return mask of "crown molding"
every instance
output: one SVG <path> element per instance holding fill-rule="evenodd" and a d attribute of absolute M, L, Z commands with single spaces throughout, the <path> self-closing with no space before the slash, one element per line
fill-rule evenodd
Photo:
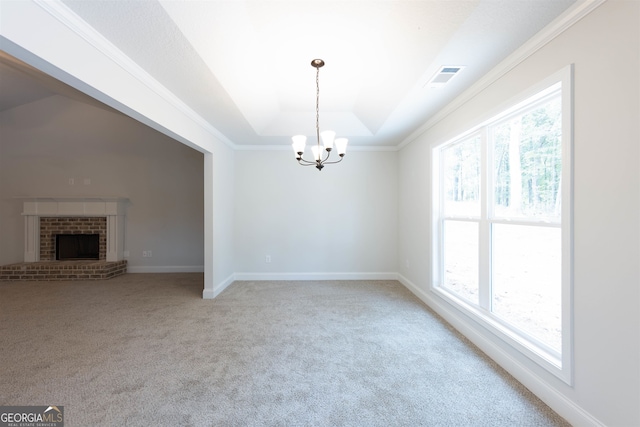
<path fill-rule="evenodd" d="M 525 60 L 557 37 L 608 0 L 580 0 L 525 43 L 459 96 L 441 110 L 410 135 L 397 146 L 399 150 L 412 142 L 424 133 L 463 105 L 502 77 Z"/>
<path fill-rule="evenodd" d="M 292 150 L 291 145 L 246 145 L 237 144 L 233 147 L 237 151 L 288 151 Z M 348 152 L 354 151 L 383 152 L 394 152 L 400 149 L 396 146 L 348 146 Z"/>
<path fill-rule="evenodd" d="M 181 100 L 109 41 L 59 0 L 33 0 L 35 3 L 108 58 L 157 95 L 216 138 L 234 150 L 238 147 L 223 134 L 188 106 Z"/>

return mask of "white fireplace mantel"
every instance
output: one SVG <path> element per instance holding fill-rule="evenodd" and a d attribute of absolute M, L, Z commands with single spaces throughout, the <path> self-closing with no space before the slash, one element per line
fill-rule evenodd
<path fill-rule="evenodd" d="M 22 214 L 25 218 L 25 243 L 24 262 L 38 262 L 40 258 L 40 217 L 107 217 L 107 238 L 106 261 L 121 261 L 124 257 L 124 217 L 125 209 L 128 199 L 115 197 L 103 198 L 72 198 L 42 197 L 28 198 L 24 197 Z"/>

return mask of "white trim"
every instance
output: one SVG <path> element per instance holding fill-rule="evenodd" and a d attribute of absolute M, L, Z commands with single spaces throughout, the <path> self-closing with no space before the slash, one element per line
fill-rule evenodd
<path fill-rule="evenodd" d="M 234 150 L 237 146 L 224 135 L 182 101 L 175 95 L 116 47 L 101 34 L 83 20 L 59 0 L 32 0 L 38 5 L 96 49 L 153 92 L 208 132 Z"/>
<path fill-rule="evenodd" d="M 203 293 L 203 299 L 214 299 L 231 284 L 235 281 L 235 274 L 232 274 L 222 282 L 217 285 L 212 289 L 213 290 L 204 288 Z"/>
<path fill-rule="evenodd" d="M 109 262 L 124 260 L 124 234 L 125 206 L 128 202 L 127 198 L 43 198 L 33 197 L 31 198 L 24 198 L 22 214 L 25 220 L 24 262 L 34 262 L 40 260 L 40 217 L 97 217 L 106 219 L 106 243 L 105 260 Z"/>
<path fill-rule="evenodd" d="M 40 217 L 36 215 L 29 215 L 25 217 L 24 247 L 24 262 L 36 262 L 40 260 Z"/>
<path fill-rule="evenodd" d="M 189 273 L 204 273 L 204 265 L 188 266 L 134 266 L 128 265 L 127 273 Z"/>
<path fill-rule="evenodd" d="M 459 306 L 463 308 L 462 312 L 476 323 L 480 324 L 510 346 L 529 358 L 536 363 L 554 375 L 564 380 L 564 377 L 557 372 L 563 359 L 553 349 L 549 348 L 543 343 L 538 343 L 535 339 L 522 334 L 518 331 L 510 327 L 508 323 L 486 313 L 482 309 L 475 306 L 459 298 L 451 292 L 438 288 L 434 288 L 432 292 L 440 298 L 455 306 Z"/>
<path fill-rule="evenodd" d="M 291 144 L 283 145 L 266 145 L 262 146 L 258 145 L 242 145 L 236 144 L 234 148 L 237 151 L 291 151 L 292 149 Z M 396 146 L 347 146 L 347 156 L 350 151 L 385 152 L 394 152 L 400 149 Z"/>
<path fill-rule="evenodd" d="M 205 299 L 214 299 L 216 296 L 213 290 L 205 289 L 203 291 L 202 298 Z"/>
<path fill-rule="evenodd" d="M 310 281 L 315 280 L 319 281 L 324 280 L 397 280 L 399 273 L 391 272 L 369 273 L 362 272 L 354 273 L 345 272 L 325 273 L 316 272 L 318 273 L 268 273 L 264 272 L 262 273 L 235 273 L 235 279 L 241 281 L 273 281 L 277 280 L 286 281 L 293 280 Z"/>
<path fill-rule="evenodd" d="M 478 81 L 442 109 L 400 143 L 397 147 L 401 149 L 412 142 L 438 123 L 498 80 L 529 57 L 586 16 L 607 0 L 585 0 L 576 4 L 530 39 Z"/>
<path fill-rule="evenodd" d="M 482 326 L 473 322 L 469 322 L 467 317 L 454 307 L 429 293 L 424 291 L 401 274 L 398 274 L 398 280 L 417 297 L 473 343 L 549 406 L 573 425 L 600 427 L 605 426 L 602 422 L 554 388 L 494 342 L 490 340 L 484 335 Z"/>
<path fill-rule="evenodd" d="M 573 384 L 573 296 L 572 225 L 573 211 L 571 190 L 573 177 L 572 162 L 573 137 L 571 128 L 573 113 L 573 65 L 571 64 L 561 69 L 491 110 L 458 136 L 432 147 L 433 184 L 432 193 L 440 196 L 438 201 L 431 197 L 432 244 L 433 253 L 431 262 L 432 270 L 431 289 L 436 294 L 442 278 L 436 258 L 441 252 L 441 237 L 439 208 L 442 204 L 442 194 L 439 182 L 442 172 L 438 163 L 440 149 L 468 138 L 480 129 L 494 124 L 531 103 L 532 97 L 540 99 L 558 91 L 558 85 L 563 89 L 558 93 L 562 98 L 562 217 L 561 221 L 562 239 L 562 345 L 559 359 L 544 345 L 537 345 L 536 340 L 501 326 L 494 318 L 460 301 L 445 291 L 439 297 L 466 308 L 469 316 L 476 322 L 481 323 L 499 338 L 569 385 Z M 482 217 L 466 219 L 478 223 L 481 227 L 483 221 L 495 222 L 492 215 L 483 220 L 487 212 L 484 205 Z M 486 278 L 489 274 L 488 259 L 485 264 L 481 262 L 480 268 Z M 479 298 L 478 306 L 489 310 L 488 299 Z M 485 229 L 484 247 L 488 247 L 489 237 Z M 518 220 L 528 225 L 543 226 L 539 223 Z M 485 163 L 482 167 L 488 177 L 489 169 Z M 488 189 L 486 181 L 481 188 Z M 481 297 L 484 286 L 480 286 Z M 487 151 L 485 146 L 482 151 Z"/>
<path fill-rule="evenodd" d="M 204 230 L 204 285 L 203 298 L 214 298 L 217 294 L 215 293 L 214 254 L 214 246 L 215 233 L 213 225 L 213 211 L 214 199 L 213 195 L 214 179 L 213 154 L 209 153 L 204 153 L 203 158 L 203 176 L 204 198 L 204 222 L 203 226 Z"/>
<path fill-rule="evenodd" d="M 562 346 L 563 350 L 562 359 L 563 366 L 569 366 L 565 373 L 570 383 L 574 383 L 574 308 L 574 170 L 574 65 L 570 64 L 558 73 L 562 76 L 561 80 L 562 84 L 562 151 L 563 165 L 561 190 L 563 199 L 561 216 L 562 232 L 561 241 L 570 243 L 562 246 L 562 298 Z"/>

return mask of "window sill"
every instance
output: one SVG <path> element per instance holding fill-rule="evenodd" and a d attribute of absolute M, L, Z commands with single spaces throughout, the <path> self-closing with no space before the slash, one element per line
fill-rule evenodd
<path fill-rule="evenodd" d="M 567 384 L 571 385 L 571 376 L 568 367 L 563 368 L 561 355 L 543 344 L 537 342 L 537 341 L 515 331 L 504 324 L 494 315 L 489 312 L 466 301 L 445 290 L 438 287 L 431 287 L 434 294 L 490 332 L 506 344 L 511 347 Z"/>

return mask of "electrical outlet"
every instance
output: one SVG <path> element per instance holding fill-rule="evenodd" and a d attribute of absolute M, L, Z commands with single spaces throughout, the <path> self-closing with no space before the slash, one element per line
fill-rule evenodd
<path fill-rule="evenodd" d="M 75 179 L 73 178 L 69 178 L 68 180 L 68 184 L 70 185 L 74 185 L 75 183 Z"/>
<path fill-rule="evenodd" d="M 265 262 L 267 263 L 271 263 L 271 257 L 270 255 L 266 255 L 265 258 Z"/>
<path fill-rule="evenodd" d="M 143 257 L 152 257 L 152 251 L 148 250 L 144 250 L 143 253 Z"/>

